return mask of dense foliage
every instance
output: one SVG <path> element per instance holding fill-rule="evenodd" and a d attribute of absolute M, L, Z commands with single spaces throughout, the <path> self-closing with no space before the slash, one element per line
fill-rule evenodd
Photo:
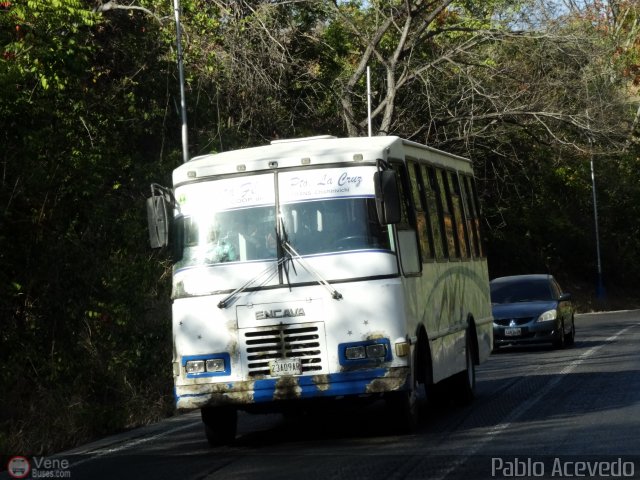
<path fill-rule="evenodd" d="M 0 15 L 3 48 L 1 65 L 0 130 L 2 181 L 0 185 L 0 314 L 1 318 L 0 395 L 0 451 L 39 452 L 166 414 L 170 387 L 167 383 L 167 361 L 171 351 L 167 320 L 168 288 L 163 279 L 163 264 L 146 249 L 144 200 L 149 182 L 166 176 L 178 154 L 174 145 L 165 145 L 165 132 L 175 127 L 176 118 L 167 118 L 168 88 L 175 89 L 164 45 L 158 44 L 152 25 L 136 17 L 121 13 L 106 22 L 74 0 L 10 3 Z"/>
<path fill-rule="evenodd" d="M 561 274 L 587 298 L 594 293 L 596 267 L 590 161 L 595 165 L 603 268 L 609 295 L 640 274 L 639 206 L 640 201 L 637 86 L 640 80 L 639 10 L 634 1 L 587 2 L 556 13 L 534 1 L 455 2 L 368 1 L 304 2 L 182 0 L 190 155 L 266 143 L 269 139 L 328 133 L 341 136 L 366 134 L 366 66 L 371 67 L 374 134 L 396 134 L 470 157 L 475 161 L 486 218 L 485 233 L 493 275 L 547 270 Z M 97 0 L 1 0 L 0 9 L 0 365 L 0 452 L 30 454 L 55 451 L 98 435 L 144 423 L 171 413 L 171 341 L 167 259 L 148 249 L 144 203 L 151 181 L 170 184 L 170 171 L 181 162 L 179 103 L 172 1 L 140 0 L 134 4 Z"/>

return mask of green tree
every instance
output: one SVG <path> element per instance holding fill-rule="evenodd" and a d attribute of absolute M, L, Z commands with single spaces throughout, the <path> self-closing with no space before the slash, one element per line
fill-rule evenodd
<path fill-rule="evenodd" d="M 177 122 L 166 111 L 174 89 L 163 44 L 157 41 L 155 22 L 123 11 L 106 20 L 83 2 L 73 0 L 10 2 L 0 16 L 2 36 L 0 82 L 4 93 L 0 100 L 1 159 L 3 172 L 0 188 L 0 308 L 2 321 L 0 380 L 3 392 L 0 405 L 1 451 L 45 452 L 166 413 L 170 402 L 170 371 L 159 368 L 170 354 L 167 283 L 161 280 L 164 271 L 161 262 L 151 261 L 145 242 L 143 200 L 150 180 L 167 174 L 177 157 L 174 142 L 165 137 L 165 125 L 172 127 Z"/>

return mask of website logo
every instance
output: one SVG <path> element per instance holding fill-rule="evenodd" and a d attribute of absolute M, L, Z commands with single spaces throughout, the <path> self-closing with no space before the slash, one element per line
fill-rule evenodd
<path fill-rule="evenodd" d="M 10 458 L 7 465 L 7 469 L 9 474 L 12 478 L 22 479 L 27 477 L 31 471 L 31 467 L 29 462 L 27 458 L 22 456 L 15 456 Z"/>

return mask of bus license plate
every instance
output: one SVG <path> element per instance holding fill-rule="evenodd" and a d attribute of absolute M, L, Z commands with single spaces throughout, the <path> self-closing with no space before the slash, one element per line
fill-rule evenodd
<path fill-rule="evenodd" d="M 510 337 L 516 336 L 520 336 L 521 334 L 521 328 L 517 327 L 511 327 L 509 328 L 505 328 L 504 333 L 505 336 L 512 336 Z"/>
<path fill-rule="evenodd" d="M 283 359 L 275 359 L 270 361 L 270 368 L 271 376 L 298 375 L 302 375 L 302 366 L 300 358 L 285 358 Z"/>

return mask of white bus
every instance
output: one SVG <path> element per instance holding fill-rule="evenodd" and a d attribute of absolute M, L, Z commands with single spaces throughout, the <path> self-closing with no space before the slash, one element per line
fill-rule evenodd
<path fill-rule="evenodd" d="M 173 190 L 154 185 L 147 206 L 152 247 L 171 246 L 173 254 L 173 369 L 176 407 L 180 411 L 201 409 L 206 436 L 212 445 L 230 442 L 236 437 L 237 411 L 284 411 L 322 400 L 356 397 L 386 398 L 400 428 L 408 430 L 415 426 L 418 399 L 434 385 L 448 378 L 452 393 L 464 402 L 473 398 L 476 365 L 487 359 L 492 349 L 492 323 L 487 265 L 480 233 L 480 213 L 470 160 L 396 137 L 339 138 L 324 136 L 274 142 L 270 145 L 196 157 L 173 171 Z"/>

